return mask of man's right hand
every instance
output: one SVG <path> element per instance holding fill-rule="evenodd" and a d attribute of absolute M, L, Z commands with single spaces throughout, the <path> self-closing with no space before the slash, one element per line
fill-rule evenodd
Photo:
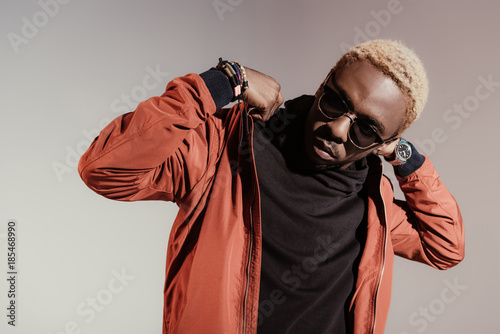
<path fill-rule="evenodd" d="M 284 100 L 280 91 L 281 87 L 279 83 L 273 78 L 265 74 L 249 68 L 245 67 L 247 78 L 249 85 L 248 89 L 243 94 L 243 100 L 251 106 L 257 108 L 250 115 L 255 119 L 267 121 L 284 101 Z"/>

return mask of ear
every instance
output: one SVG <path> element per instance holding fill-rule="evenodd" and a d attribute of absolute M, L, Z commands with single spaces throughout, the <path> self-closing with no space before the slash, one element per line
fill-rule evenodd
<path fill-rule="evenodd" d="M 379 145 L 374 148 L 372 152 L 374 154 L 380 155 L 382 156 L 390 159 L 394 157 L 394 153 L 397 145 L 399 143 L 400 137 L 397 137 L 392 140 L 388 142 Z"/>

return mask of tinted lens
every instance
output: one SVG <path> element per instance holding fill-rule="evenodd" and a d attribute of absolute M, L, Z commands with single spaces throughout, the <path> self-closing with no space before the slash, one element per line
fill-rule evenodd
<path fill-rule="evenodd" d="M 347 105 L 337 92 L 333 90 L 329 87 L 325 85 L 325 91 L 321 97 L 320 96 L 319 105 L 320 109 L 325 116 L 332 119 L 336 119 L 344 115 L 350 111 Z M 356 118 L 351 124 L 349 131 L 349 137 L 352 143 L 360 148 L 365 148 L 370 146 L 379 139 L 377 133 L 371 125 L 363 121 Z"/>
<path fill-rule="evenodd" d="M 331 118 L 337 118 L 348 112 L 348 108 L 338 94 L 331 90 L 327 90 L 323 95 L 320 100 L 320 107 L 322 112 L 327 116 Z"/>
<path fill-rule="evenodd" d="M 349 136 L 352 142 L 356 145 L 362 148 L 367 147 L 371 145 L 376 141 L 377 137 L 375 130 L 368 124 L 357 119 L 351 124 L 349 131 Z"/>

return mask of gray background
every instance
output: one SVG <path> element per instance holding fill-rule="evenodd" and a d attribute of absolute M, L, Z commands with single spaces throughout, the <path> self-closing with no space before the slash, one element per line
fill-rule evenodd
<path fill-rule="evenodd" d="M 342 47 L 369 38 L 402 39 L 420 55 L 428 71 L 432 91 L 423 115 L 406 134 L 433 162 L 461 206 L 466 228 L 466 258 L 459 266 L 444 272 L 404 260 L 396 260 L 392 303 L 386 332 L 399 334 L 422 333 L 499 333 L 499 227 L 496 171 L 499 165 L 498 148 L 500 86 L 500 46 L 498 42 L 500 3 L 493 1 L 396 1 L 258 0 L 96 1 L 60 0 L 24 1 L 2 0 L 0 13 L 1 82 L 0 163 L 0 277 L 6 277 L 6 226 L 11 218 L 18 223 L 18 248 L 17 327 L 8 326 L 5 308 L 8 302 L 6 279 L 0 280 L 0 333 L 161 333 L 166 242 L 176 209 L 174 204 L 154 202 L 124 203 L 111 201 L 92 193 L 81 181 L 74 166 L 78 157 L 104 124 L 125 111 L 133 110 L 139 99 L 161 94 L 170 79 L 191 72 L 199 73 L 216 64 L 220 55 L 269 74 L 280 81 L 285 99 L 304 93 L 313 93 L 343 51 Z M 156 80 L 142 81 L 155 68 L 162 72 Z M 115 276 L 121 273 L 126 275 L 120 282 Z M 486 87 L 484 80 L 496 83 Z"/>

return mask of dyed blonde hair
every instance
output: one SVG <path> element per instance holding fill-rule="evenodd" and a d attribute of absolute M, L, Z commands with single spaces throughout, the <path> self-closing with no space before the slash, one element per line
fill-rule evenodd
<path fill-rule="evenodd" d="M 358 61 L 367 61 L 392 79 L 401 90 L 407 99 L 406 115 L 398 131 L 402 132 L 408 128 L 420 115 L 427 101 L 429 86 L 425 70 L 421 61 L 412 49 L 410 49 L 400 42 L 389 40 L 372 40 L 358 45 L 347 51 L 338 61 L 330 73 L 334 75 L 336 71 Z"/>

